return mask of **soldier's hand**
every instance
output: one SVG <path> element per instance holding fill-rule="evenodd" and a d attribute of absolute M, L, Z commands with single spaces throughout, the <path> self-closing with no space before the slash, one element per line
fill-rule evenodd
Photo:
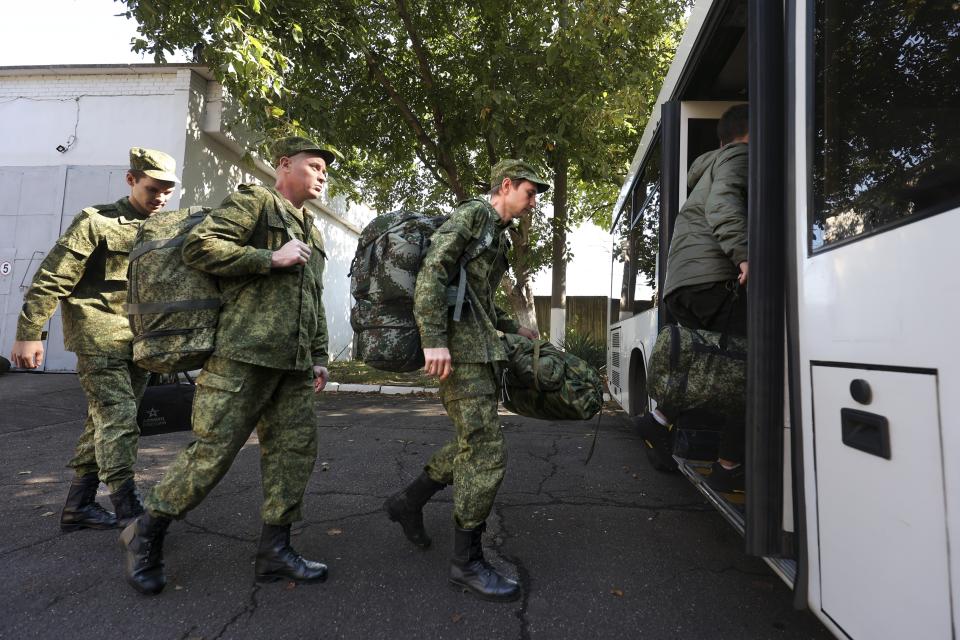
<path fill-rule="evenodd" d="M 15 341 L 11 353 L 11 361 L 14 366 L 26 369 L 34 369 L 42 365 L 44 356 L 44 347 L 42 341 Z"/>
<path fill-rule="evenodd" d="M 538 331 L 525 327 L 520 327 L 517 331 L 518 334 L 529 339 L 533 340 L 537 339 L 541 336 Z"/>
<path fill-rule="evenodd" d="M 747 282 L 748 276 L 748 261 L 741 261 L 738 266 L 740 272 L 738 276 L 738 281 L 741 286 L 745 286 Z"/>
<path fill-rule="evenodd" d="M 271 263 L 271 268 L 280 268 L 287 267 L 299 264 L 306 264 L 310 257 L 312 252 L 311 247 L 305 243 L 297 239 L 293 239 L 284 244 L 279 250 L 272 252 Z"/>
<path fill-rule="evenodd" d="M 318 393 L 324 389 L 329 379 L 329 372 L 327 368 L 323 366 L 314 366 L 313 370 L 315 378 L 314 381 L 314 385 L 315 393 Z"/>
<path fill-rule="evenodd" d="M 453 370 L 449 349 L 444 346 L 439 348 L 427 348 L 423 349 L 425 362 L 424 369 L 427 374 L 438 376 L 441 381 L 446 379 Z"/>

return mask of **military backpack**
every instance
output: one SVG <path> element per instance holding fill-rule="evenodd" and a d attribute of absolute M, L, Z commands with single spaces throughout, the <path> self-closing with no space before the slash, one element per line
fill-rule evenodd
<path fill-rule="evenodd" d="M 395 372 L 415 371 L 425 365 L 419 331 L 414 315 L 414 295 L 418 272 L 430 245 L 430 237 L 449 217 L 399 210 L 377 216 L 362 230 L 350 269 L 351 291 L 355 304 L 351 310 L 350 321 L 356 336 L 357 358 L 375 368 Z M 461 259 L 459 272 L 449 284 L 447 297 L 450 305 L 454 307 L 454 320 L 459 321 L 468 296 L 465 264 L 483 252 L 487 245 L 483 239 L 470 243 Z"/>
<path fill-rule="evenodd" d="M 502 338 L 508 357 L 503 369 L 501 384 L 501 400 L 505 408 L 520 415 L 535 418 L 554 420 L 588 420 L 601 410 L 603 399 L 602 383 L 598 372 L 584 360 L 572 354 L 564 352 L 546 340 L 532 340 L 517 334 L 504 334 Z"/>
<path fill-rule="evenodd" d="M 129 259 L 128 315 L 133 335 L 133 359 L 140 367 L 156 373 L 169 373 L 200 368 L 213 351 L 221 301 L 219 284 L 215 276 L 187 266 L 182 260 L 181 249 L 187 232 L 204 219 L 210 209 L 202 206 L 157 213 L 145 220 L 137 234 Z"/>

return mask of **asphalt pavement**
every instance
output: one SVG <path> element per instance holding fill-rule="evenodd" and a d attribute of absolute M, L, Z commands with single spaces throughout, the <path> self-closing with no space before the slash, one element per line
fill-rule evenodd
<path fill-rule="evenodd" d="M 328 582 L 319 585 L 255 584 L 252 565 L 259 532 L 260 483 L 256 437 L 251 438 L 222 482 L 198 508 L 171 526 L 165 546 L 168 585 L 159 597 L 140 596 L 123 581 L 117 531 L 60 532 L 57 519 L 73 471 L 65 468 L 86 413 L 85 400 L 74 375 L 11 373 L 0 376 L 0 564 L 4 579 L 0 585 L 0 638 L 134 639 L 415 638 L 615 638 L 790 639 L 831 637 L 809 612 L 792 610 L 790 592 L 762 561 L 742 554 L 743 540 L 681 476 L 658 473 L 646 464 L 640 441 L 621 412 L 602 416 L 594 458 L 585 465 L 595 422 L 549 423 L 500 412 L 509 450 L 507 474 L 488 524 L 487 558 L 525 586 L 522 600 L 506 604 L 482 602 L 448 588 L 446 577 L 453 536 L 450 488 L 438 494 L 425 509 L 425 523 L 435 542 L 427 552 L 412 547 L 381 510 L 384 499 L 418 474 L 431 452 L 451 436 L 451 427 L 436 396 L 324 393 L 317 399 L 319 455 L 305 499 L 305 521 L 294 527 L 293 545 L 305 556 L 330 565 Z M 192 436 L 186 432 L 142 438 L 137 474 L 139 487 L 149 490 Z M 110 506 L 103 486 L 98 499 Z"/>

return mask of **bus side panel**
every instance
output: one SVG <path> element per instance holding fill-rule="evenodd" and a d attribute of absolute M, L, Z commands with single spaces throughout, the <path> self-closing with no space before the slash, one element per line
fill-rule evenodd
<path fill-rule="evenodd" d="M 657 307 L 610 325 L 608 339 L 608 385 L 612 398 L 618 402 L 623 410 L 629 414 L 642 413 L 647 407 L 646 398 L 634 398 L 630 395 L 642 392 L 645 386 L 646 359 L 652 350 L 657 334 Z M 644 358 L 643 367 L 631 367 L 631 360 L 634 356 Z"/>

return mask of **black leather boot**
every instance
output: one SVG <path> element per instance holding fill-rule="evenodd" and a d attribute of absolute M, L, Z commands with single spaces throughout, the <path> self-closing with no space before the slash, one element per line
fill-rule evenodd
<path fill-rule="evenodd" d="M 455 549 L 450 568 L 450 582 L 454 589 L 473 594 L 482 599 L 493 601 L 514 601 L 522 594 L 517 581 L 502 576 L 484 559 L 482 548 L 482 534 L 486 527 L 485 523 L 474 529 L 455 528 Z"/>
<path fill-rule="evenodd" d="M 120 488 L 110 494 L 111 501 L 115 509 L 118 527 L 126 527 L 131 521 L 144 513 L 144 509 L 142 504 L 133 479 L 129 478 L 123 483 Z"/>
<path fill-rule="evenodd" d="M 414 544 L 423 549 L 429 548 L 431 540 L 424 529 L 422 509 L 434 494 L 443 489 L 446 485 L 433 480 L 423 471 L 412 483 L 402 490 L 388 498 L 384 504 L 384 509 L 391 520 L 400 524 L 406 537 Z"/>
<path fill-rule="evenodd" d="M 308 583 L 325 581 L 328 569 L 325 564 L 305 559 L 290 546 L 290 525 L 272 525 L 264 524 L 263 526 L 255 564 L 255 577 L 257 582 L 271 582 L 281 580 L 289 580 Z"/>
<path fill-rule="evenodd" d="M 120 544 L 124 551 L 125 576 L 128 583 L 140 593 L 151 595 L 161 593 L 166 582 L 163 572 L 163 540 L 170 522 L 169 518 L 154 516 L 145 511 L 141 516 L 133 520 L 120 534 Z"/>
<path fill-rule="evenodd" d="M 85 528 L 96 529 L 111 529 L 116 527 L 117 523 L 114 514 L 103 508 L 96 500 L 96 495 L 99 484 L 97 473 L 91 473 L 81 477 L 75 477 L 71 482 L 66 501 L 61 514 L 60 525 L 61 530 L 67 532 Z"/>

